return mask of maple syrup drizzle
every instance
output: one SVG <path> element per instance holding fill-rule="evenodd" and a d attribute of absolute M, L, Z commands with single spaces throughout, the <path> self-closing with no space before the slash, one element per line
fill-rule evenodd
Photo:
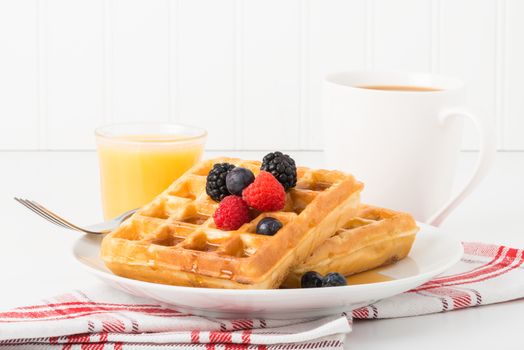
<path fill-rule="evenodd" d="M 363 284 L 367 284 L 383 282 L 394 280 L 395 279 L 382 273 L 381 272 L 382 268 L 378 268 L 363 272 L 346 277 L 349 286 L 350 285 Z"/>

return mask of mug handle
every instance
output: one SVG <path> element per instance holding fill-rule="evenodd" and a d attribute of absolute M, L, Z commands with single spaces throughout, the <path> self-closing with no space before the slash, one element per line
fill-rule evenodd
<path fill-rule="evenodd" d="M 447 216 L 462 203 L 462 202 L 476 187 L 486 175 L 493 161 L 496 151 L 496 145 L 493 133 L 488 131 L 487 127 L 483 124 L 479 118 L 465 110 L 458 109 L 444 112 L 439 117 L 439 121 L 441 125 L 445 124 L 450 118 L 461 117 L 466 118 L 472 121 L 480 137 L 479 155 L 474 172 L 462 189 L 455 197 L 450 199 L 444 206 L 428 219 L 428 224 L 436 226 L 440 226 Z"/>

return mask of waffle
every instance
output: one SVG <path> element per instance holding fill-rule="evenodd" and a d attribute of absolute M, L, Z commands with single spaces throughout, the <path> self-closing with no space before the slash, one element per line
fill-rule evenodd
<path fill-rule="evenodd" d="M 307 258 L 306 262 L 293 269 L 284 282 L 282 287 L 300 287 L 300 277 L 307 271 L 316 271 L 322 274 L 326 274 L 330 272 L 338 272 L 346 276 L 365 271 L 400 260 L 407 256 L 414 241 L 418 228 L 413 218 L 408 214 L 362 204 L 356 216 L 348 221 L 335 235 L 328 239 Z"/>
<path fill-rule="evenodd" d="M 117 275 L 150 282 L 187 286 L 218 288 L 244 288 L 257 289 L 278 288 L 292 268 L 302 262 L 319 246 L 358 212 L 360 192 L 364 186 L 352 176 L 338 171 L 316 170 L 301 167 L 297 169 L 297 185 L 286 194 L 286 203 L 283 211 L 267 213 L 252 213 L 253 220 L 234 231 L 223 231 L 216 228 L 212 216 L 218 205 L 205 192 L 206 176 L 214 164 L 226 162 L 252 170 L 255 175 L 259 173 L 260 162 L 226 158 L 220 158 L 201 162 L 191 169 L 151 202 L 139 210 L 102 240 L 101 256 L 108 268 Z M 283 227 L 273 237 L 255 233 L 257 223 L 267 215 L 282 221 Z"/>

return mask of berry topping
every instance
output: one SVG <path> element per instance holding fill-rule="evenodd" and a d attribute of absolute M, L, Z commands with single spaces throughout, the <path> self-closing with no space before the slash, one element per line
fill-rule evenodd
<path fill-rule="evenodd" d="M 260 169 L 269 172 L 283 185 L 286 191 L 291 188 L 295 186 L 297 181 L 297 171 L 296 167 L 295 162 L 292 158 L 287 155 L 280 152 L 275 152 L 265 155 Z"/>
<path fill-rule="evenodd" d="M 261 171 L 259 175 L 255 178 L 254 182 L 244 189 L 242 196 L 248 205 L 253 208 L 260 211 L 277 211 L 284 208 L 286 196 L 284 188 L 269 172 Z"/>
<path fill-rule="evenodd" d="M 256 228 L 256 233 L 261 234 L 273 236 L 280 228 L 282 228 L 282 223 L 278 220 L 274 218 L 270 217 L 266 217 L 259 221 Z"/>
<path fill-rule="evenodd" d="M 255 177 L 252 171 L 248 169 L 240 167 L 236 167 L 227 173 L 226 180 L 226 185 L 227 189 L 231 194 L 236 195 L 241 195 L 244 188 L 245 188 L 255 180 Z"/>
<path fill-rule="evenodd" d="M 315 288 L 322 287 L 323 285 L 323 280 L 322 276 L 318 273 L 314 271 L 309 271 L 302 275 L 301 280 L 301 287 L 304 288 Z"/>
<path fill-rule="evenodd" d="M 243 199 L 237 196 L 230 195 L 223 198 L 213 216 L 216 225 L 219 229 L 226 230 L 235 230 L 239 228 L 244 224 L 250 221 L 249 216 L 249 210 L 248 206 Z"/>
<path fill-rule="evenodd" d="M 322 278 L 322 275 L 314 271 L 308 271 L 302 275 L 301 280 L 301 288 L 310 288 L 327 287 L 342 286 L 346 286 L 347 284 L 346 278 L 342 275 L 340 273 L 334 272 L 329 273 Z"/>
<path fill-rule="evenodd" d="M 345 277 L 339 273 L 335 272 L 333 272 L 326 275 L 325 275 L 322 282 L 322 286 L 325 287 L 339 286 L 343 286 L 347 285 L 347 282 Z"/>
<path fill-rule="evenodd" d="M 222 199 L 230 194 L 226 186 L 226 177 L 229 171 L 230 171 L 236 167 L 232 164 L 226 163 L 216 163 L 210 171 L 207 176 L 206 185 L 206 193 L 215 201 L 220 202 Z"/>

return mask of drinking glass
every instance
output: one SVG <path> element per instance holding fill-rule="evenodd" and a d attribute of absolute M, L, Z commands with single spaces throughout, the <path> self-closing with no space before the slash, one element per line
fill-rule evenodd
<path fill-rule="evenodd" d="M 164 190 L 173 182 L 201 159 L 207 134 L 205 130 L 200 128 L 170 123 L 147 123 L 130 123 L 112 124 L 99 127 L 95 131 L 99 161 L 103 213 L 105 219 L 111 219 L 126 211 L 143 206 Z"/>

